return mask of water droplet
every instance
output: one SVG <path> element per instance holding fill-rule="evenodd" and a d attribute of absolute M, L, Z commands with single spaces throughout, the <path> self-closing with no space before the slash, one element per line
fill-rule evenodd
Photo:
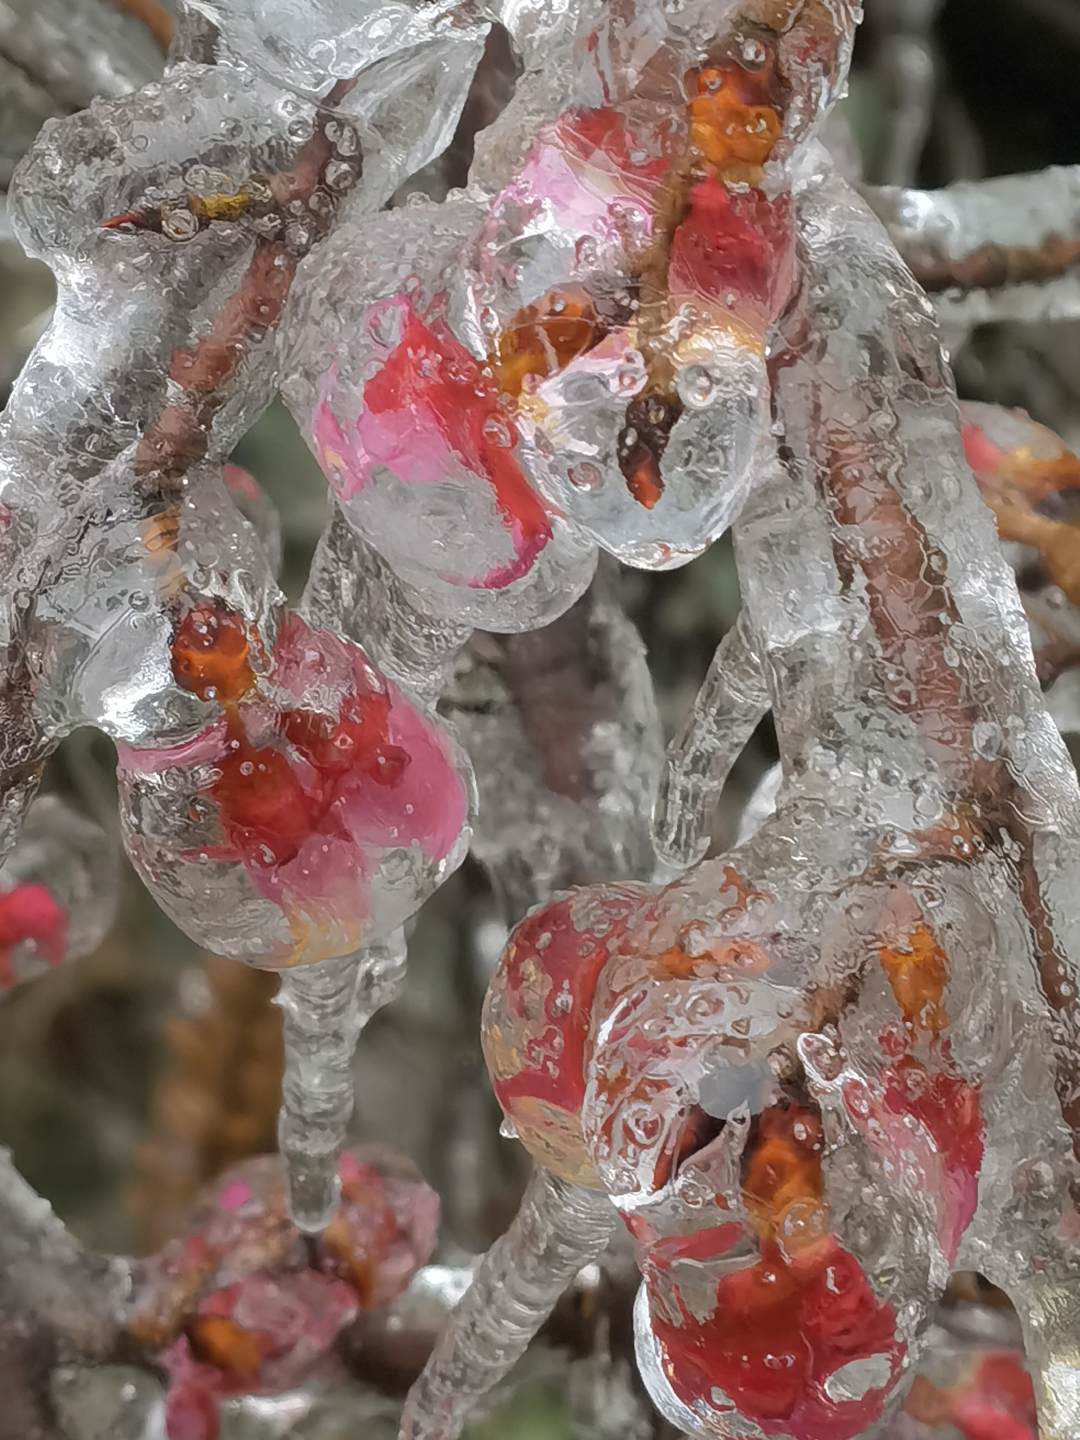
<path fill-rule="evenodd" d="M 569 467 L 567 477 L 572 485 L 579 490 L 586 492 L 592 492 L 597 490 L 602 486 L 604 477 L 600 468 L 591 462 L 582 462 Z"/>
<path fill-rule="evenodd" d="M 162 232 L 171 240 L 178 243 L 184 243 L 191 240 L 198 233 L 199 225 L 197 218 L 188 207 L 177 207 L 163 211 L 161 218 Z"/>

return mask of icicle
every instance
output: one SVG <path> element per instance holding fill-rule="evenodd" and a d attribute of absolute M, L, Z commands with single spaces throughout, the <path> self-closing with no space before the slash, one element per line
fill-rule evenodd
<path fill-rule="evenodd" d="M 358 1037 L 373 1015 L 396 996 L 404 977 L 405 945 L 403 933 L 397 932 L 387 943 L 368 947 L 349 957 L 284 972 L 278 1002 L 284 1011 L 285 1067 L 282 1110 L 279 1125 L 279 1146 L 288 1166 L 291 1214 L 298 1227 L 312 1233 L 322 1230 L 335 1213 L 339 1189 L 337 1165 L 354 1102 L 351 1062 Z"/>
<path fill-rule="evenodd" d="M 578 1271 L 602 1253 L 614 1228 L 616 1215 L 605 1195 L 562 1181 L 539 1167 L 531 1179 L 514 1222 L 481 1261 L 472 1285 L 458 1305 L 424 1369 L 410 1391 L 403 1413 L 401 1440 L 454 1440 L 479 1399 L 504 1378 L 524 1351 Z"/>
<path fill-rule="evenodd" d="M 746 618 L 742 614 L 717 649 L 704 682 L 684 724 L 670 746 L 657 797 L 654 816 L 654 843 L 659 859 L 679 871 L 701 860 L 709 845 L 708 826 L 717 801 L 733 765 L 770 704 L 761 664 L 750 643 Z"/>

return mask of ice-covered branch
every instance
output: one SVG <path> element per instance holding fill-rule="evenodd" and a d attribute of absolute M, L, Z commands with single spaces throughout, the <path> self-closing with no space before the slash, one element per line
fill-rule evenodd
<path fill-rule="evenodd" d="M 654 840 L 659 858 L 675 869 L 683 870 L 702 858 L 709 845 L 709 825 L 718 800 L 732 768 L 770 704 L 764 672 L 755 650 L 746 616 L 742 613 L 717 650 L 705 680 L 683 725 L 670 746 L 657 797 L 654 824 Z"/>
<path fill-rule="evenodd" d="M 871 23 L 876 35 L 875 69 L 885 92 L 885 119 L 884 132 L 873 167 L 874 178 L 888 185 L 907 185 L 914 179 L 930 127 L 936 77 L 935 53 L 931 33 L 941 0 L 885 0 L 874 7 Z"/>
<path fill-rule="evenodd" d="M 924 289 L 933 297 L 947 322 L 971 325 L 993 320 L 1061 320 L 1080 316 L 1080 167 L 1053 167 L 1041 172 L 960 183 L 933 191 L 893 187 L 867 188 L 866 196 Z"/>
<path fill-rule="evenodd" d="M 9 1152 L 0 1149 L 0 1334 L 8 1327 L 26 1324 L 39 1326 L 73 1353 L 100 1358 L 109 1354 L 119 1337 L 132 1284 L 132 1266 L 124 1258 L 97 1256 L 83 1250 L 45 1201 L 31 1188 L 14 1167 Z"/>
<path fill-rule="evenodd" d="M 615 567 L 603 564 L 586 594 L 566 613 L 539 631 L 507 636 L 478 632 L 460 659 L 445 704 L 474 760 L 480 797 L 472 851 L 487 868 L 509 924 L 557 890 L 599 878 L 644 878 L 652 872 L 653 858 L 648 819 L 662 757 L 661 729 L 645 654 L 639 637 L 620 605 Z"/>
<path fill-rule="evenodd" d="M 577 1273 L 605 1249 L 616 1224 L 616 1215 L 605 1195 L 565 1182 L 538 1168 L 532 1179 L 513 1223 L 482 1260 L 472 1284 L 460 1302 L 424 1370 L 410 1392 L 403 1417 L 401 1440 L 455 1440 L 476 1402 L 509 1373 Z"/>

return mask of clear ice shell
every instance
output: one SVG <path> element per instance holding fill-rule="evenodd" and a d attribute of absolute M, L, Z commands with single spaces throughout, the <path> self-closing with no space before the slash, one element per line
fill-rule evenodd
<path fill-rule="evenodd" d="M 509 377 L 536 352 L 530 371 L 513 381 L 521 466 L 555 509 L 568 515 L 595 541 L 629 564 L 662 569 L 688 562 L 729 527 L 748 491 L 750 462 L 769 419 L 762 316 L 739 315 L 747 278 L 741 276 L 737 232 L 708 254 L 706 235 L 728 223 L 709 208 L 729 194 L 717 180 L 670 239 L 653 233 L 687 146 L 685 125 L 640 105 L 586 112 L 572 110 L 540 132 L 518 176 L 494 199 L 489 217 L 465 260 L 461 325 L 471 337 L 486 330 L 501 360 L 495 375 Z M 545 363 L 541 339 L 561 334 L 567 351 Z M 675 246 L 674 255 L 651 258 L 661 245 Z M 581 339 L 568 332 L 576 319 Z M 651 265 L 661 278 L 646 280 Z M 784 290 L 782 266 L 775 289 Z M 663 291 L 650 299 L 649 284 Z"/>
<path fill-rule="evenodd" d="M 119 879 L 119 846 L 97 824 L 73 810 L 56 795 L 40 796 L 29 809 L 18 840 L 0 872 L 0 993 L 51 968 L 90 953 L 101 943 L 111 926 L 117 902 Z"/>
<path fill-rule="evenodd" d="M 462 861 L 468 845 L 469 763 L 443 728 L 396 687 L 383 681 L 359 648 L 288 615 L 281 624 L 266 676 L 243 702 L 210 721 L 194 740 L 168 748 L 120 747 L 118 771 L 124 839 L 131 860 L 161 906 L 195 942 L 220 954 L 272 969 L 342 957 L 391 935 Z"/>
<path fill-rule="evenodd" d="M 641 1370 L 661 1411 L 692 1434 L 730 1439 L 756 1433 L 801 1440 L 852 1440 L 885 1423 L 925 1345 L 935 1305 L 952 1268 L 979 1270 L 1009 1291 L 1024 1325 L 1043 1434 L 1062 1440 L 1080 1428 L 1073 1335 L 1080 1294 L 1076 1209 L 1077 934 L 1068 909 L 1080 859 L 1080 794 L 1041 699 L 1017 592 L 967 464 L 954 392 L 929 307 L 878 225 L 818 151 L 798 190 L 800 263 L 811 280 L 786 322 L 773 376 L 785 456 L 760 469 L 734 533 L 742 594 L 767 681 L 785 777 L 775 812 L 738 848 L 662 887 L 588 886 L 532 912 L 511 937 L 485 1007 L 485 1053 L 502 1108 L 536 1159 L 608 1192 L 634 1235 L 648 1298 L 638 1305 Z M 739 702 L 711 679 L 717 726 L 730 722 Z M 711 745 L 698 756 L 707 781 Z"/>
<path fill-rule="evenodd" d="M 289 0 L 190 0 L 189 8 L 215 22 L 228 48 L 241 60 L 264 71 L 280 85 L 321 94 L 340 81 L 347 81 L 383 60 L 431 44 L 453 45 L 456 39 L 482 42 L 486 25 L 482 8 L 454 0 Z"/>
<path fill-rule="evenodd" d="M 139 1262 L 137 1286 L 127 1323 L 132 1334 L 166 1378 L 166 1434 L 197 1440 L 215 1440 L 217 1406 L 233 1396 L 276 1395 L 300 1385 L 340 1377 L 333 1347 L 360 1313 L 393 1302 L 432 1251 L 438 1224 L 439 1200 L 408 1161 L 390 1150 L 346 1151 L 333 1166 L 342 1197 L 338 1213 L 318 1238 L 303 1235 L 288 1218 L 286 1167 L 280 1156 L 259 1156 L 227 1170 L 201 1194 L 181 1233 L 156 1254 Z"/>
<path fill-rule="evenodd" d="M 441 204 L 419 203 L 338 231 L 321 253 L 319 270 L 296 294 L 286 326 L 294 351 L 286 364 L 285 395 L 347 519 L 436 614 L 492 630 L 517 630 L 543 625 L 566 609 L 588 584 L 595 562 L 595 549 L 542 504 L 518 463 L 512 419 L 484 365 L 454 335 L 448 301 L 464 246 L 477 229 L 482 211 L 465 196 Z"/>
<path fill-rule="evenodd" d="M 35 707 L 50 733 L 62 734 L 81 724 L 92 724 L 118 742 L 129 745 L 174 743 L 190 738 L 207 723 L 208 708 L 175 684 L 169 646 L 187 595 L 217 600 L 245 616 L 259 632 L 272 637 L 279 595 L 271 566 L 271 557 L 252 525 L 240 514 L 220 467 L 208 464 L 193 468 L 175 505 L 148 505 L 138 499 L 133 458 L 127 454 L 106 466 L 100 478 L 103 493 L 115 497 L 110 505 L 83 509 L 80 542 L 86 556 L 80 564 L 55 565 L 56 528 L 70 525 L 64 512 L 18 562 L 24 574 L 39 574 L 30 644 L 37 677 Z"/>

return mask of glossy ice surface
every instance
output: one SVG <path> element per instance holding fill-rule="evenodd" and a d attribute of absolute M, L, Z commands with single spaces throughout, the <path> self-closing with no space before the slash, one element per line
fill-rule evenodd
<path fill-rule="evenodd" d="M 31 807 L 17 844 L 0 873 L 0 993 L 51 968 L 91 952 L 103 940 L 111 924 L 117 900 L 119 847 L 95 823 L 75 812 L 56 796 L 41 796 Z"/>
<path fill-rule="evenodd" d="M 284 611 L 275 581 L 275 520 L 255 487 L 224 462 L 281 383 L 277 328 L 301 269 L 345 214 L 371 214 L 449 141 L 487 28 L 483 19 L 450 5 L 405 19 L 402 5 L 368 6 L 364 35 L 340 39 L 341 6 L 308 7 L 312 52 L 288 28 L 302 13 L 284 4 L 274 16 L 231 5 L 219 36 L 189 24 L 162 81 L 48 124 L 19 168 L 10 192 L 11 223 L 24 247 L 51 267 L 59 285 L 56 310 L 0 419 L 0 639 L 8 659 L 0 686 L 0 854 L 11 850 L 50 751 L 74 727 L 94 725 L 119 745 L 124 832 L 132 858 L 165 909 L 196 942 L 267 968 L 337 962 L 374 946 L 369 967 L 352 958 L 352 984 L 329 983 L 338 1011 L 293 985 L 294 1034 L 308 1031 L 306 1000 L 341 1042 L 328 1070 L 340 1095 L 340 1053 L 350 1053 L 366 998 L 387 996 L 384 946 L 465 852 L 469 767 L 431 714 L 381 676 L 346 639 Z M 61 919 L 35 891 L 8 902 L 11 946 L 32 932 L 41 949 L 59 953 Z M 334 1161 L 346 1106 L 340 1098 L 332 1139 L 320 1128 L 320 1176 L 308 1222 L 325 1220 L 334 1192 Z M 327 1080 L 304 1063 L 286 1086 L 292 1127 Z M 270 19 L 278 39 L 273 56 L 258 54 Z M 326 49 L 341 40 L 350 59 L 343 71 Z"/>
<path fill-rule="evenodd" d="M 120 757 L 122 811 L 129 854 L 165 907 L 210 949 L 265 965 L 305 963 L 348 954 L 393 932 L 462 857 L 468 795 L 451 740 L 406 697 L 382 679 L 358 648 L 291 615 L 284 617 L 269 655 L 239 617 L 224 608 L 203 606 L 188 612 L 172 639 L 173 672 L 178 685 L 223 712 L 192 740 L 168 749 L 123 748 Z"/>
<path fill-rule="evenodd" d="M 502 14 L 525 63 L 513 100 L 479 142 L 470 187 L 441 206 L 422 202 L 372 221 L 345 226 L 294 295 L 287 328 L 294 348 L 286 394 L 349 518 L 436 610 L 507 632 L 552 619 L 581 592 L 596 544 L 634 565 L 660 569 L 686 563 L 727 529 L 747 494 L 756 447 L 769 427 L 768 340 L 798 283 L 791 187 L 800 148 L 837 93 L 850 40 L 848 10 L 812 4 L 692 4 L 676 10 L 626 4 L 508 5 Z"/>
<path fill-rule="evenodd" d="M 874 1431 L 900 1399 L 950 1270 L 975 1267 L 1009 1291 L 1024 1324 L 1043 1436 L 1070 1437 L 1079 1429 L 1074 1332 L 1078 1303 L 1076 942 L 1068 897 L 1076 882 L 1080 817 L 1075 782 L 1036 685 L 1024 617 L 967 464 L 976 438 L 962 423 L 929 308 L 880 230 L 819 152 L 809 154 L 792 187 L 796 251 L 804 282 L 768 357 L 782 458 L 763 447 L 734 528 L 745 614 L 727 656 L 739 670 L 726 685 L 722 663 L 669 762 L 657 830 L 674 865 L 701 854 L 671 805 L 699 803 L 766 708 L 773 708 L 783 765 L 776 811 L 735 850 L 661 886 L 589 886 L 534 911 L 513 934 L 487 1000 L 484 1044 L 496 1090 L 514 1132 L 561 1181 L 608 1197 L 635 1238 L 644 1283 L 638 1307 L 638 1358 L 656 1404 L 679 1429 L 734 1440 L 850 1440 Z M 993 431 L 997 472 L 1033 465 L 1030 433 L 1007 442 Z M 442 1379 L 469 1383 L 467 1339 L 417 1390 L 430 1396 Z M 428 1413 L 406 1432 L 415 1439 L 455 1433 Z M 1068 464 L 1055 443 L 1042 461 Z"/>
<path fill-rule="evenodd" d="M 1080 794 L 1038 689 L 1024 615 L 968 466 L 1069 599 L 1074 576 L 1037 508 L 1059 492 L 1041 476 L 1071 463 L 1018 421 L 960 416 L 930 308 L 882 231 L 813 135 L 843 87 L 858 13 L 851 0 L 507 0 L 495 7 L 523 61 L 515 98 L 479 142 L 469 187 L 442 206 L 382 207 L 451 137 L 489 21 L 480 5 L 412 0 L 196 0 L 221 33 L 210 64 L 179 58 L 159 84 L 47 126 L 12 190 L 16 231 L 58 276 L 58 307 L 0 422 L 0 637 L 9 660 L 0 689 L 1 849 L 10 851 L 50 749 L 75 725 L 93 724 L 117 741 L 128 852 L 163 905 L 199 944 L 282 972 L 288 1055 L 281 1135 L 293 1218 L 323 1239 L 304 1245 L 258 1189 L 230 1190 L 175 1263 L 187 1307 L 162 1330 L 175 1440 L 212 1435 L 214 1395 L 306 1373 L 384 1272 L 399 1282 L 425 1247 L 380 1190 L 367 1211 L 337 1161 L 352 1098 L 350 1052 L 361 1024 L 401 984 L 401 926 L 465 854 L 470 768 L 432 708 L 443 669 L 471 626 L 521 632 L 573 611 L 601 549 L 650 570 L 684 563 L 733 528 L 745 610 L 668 760 L 655 827 L 667 881 L 625 880 L 647 848 L 599 806 L 641 793 L 619 773 L 583 822 L 585 858 L 611 854 L 610 874 L 534 909 L 513 934 L 487 1000 L 485 1050 L 507 1121 L 540 1164 L 515 1224 L 485 1261 L 405 1410 L 407 1440 L 449 1440 L 620 1218 L 638 1245 L 637 1358 L 656 1406 L 682 1432 L 728 1440 L 856 1440 L 891 1420 L 952 1269 L 978 1269 L 1009 1292 L 1023 1321 L 1044 1440 L 1076 1440 L 1080 1113 L 1076 921 Z M 337 507 L 300 612 L 282 606 L 264 516 L 244 517 L 222 469 L 235 441 L 281 387 L 327 471 Z M 783 773 L 773 813 L 729 854 L 700 863 L 703 819 L 741 742 L 771 708 Z M 8 928 L 58 953 L 57 919 L 35 889 Z M 615 665 L 614 723 L 648 728 L 647 702 Z M 214 1238 L 236 1205 L 246 1266 Z M 604 754 L 581 763 L 576 800 L 603 786 Z M 366 575 L 341 575 L 349 526 Z M 357 643 L 369 622 L 386 652 L 379 667 Z M 523 751 L 550 762 L 535 729 Z"/>

